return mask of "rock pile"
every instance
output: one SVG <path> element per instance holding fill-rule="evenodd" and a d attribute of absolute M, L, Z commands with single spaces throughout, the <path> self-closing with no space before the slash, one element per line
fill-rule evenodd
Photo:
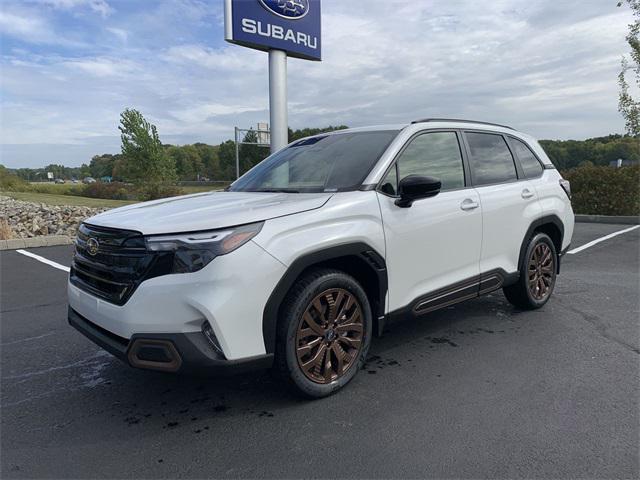
<path fill-rule="evenodd" d="M 80 222 L 107 209 L 78 206 L 51 205 L 21 201 L 4 196 L 0 196 L 0 219 L 5 219 L 12 231 L 12 238 L 29 238 L 46 235 L 62 235 L 75 238 L 77 228 Z"/>

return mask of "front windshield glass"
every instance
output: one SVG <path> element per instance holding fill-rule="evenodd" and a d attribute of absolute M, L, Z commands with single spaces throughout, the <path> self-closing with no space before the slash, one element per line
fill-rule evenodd
<path fill-rule="evenodd" d="M 229 191 L 280 191 L 296 193 L 329 192 L 351 190 L 357 189 L 390 143 L 397 134 L 399 130 L 386 130 L 319 135 L 299 141 L 267 158 L 232 184 Z"/>

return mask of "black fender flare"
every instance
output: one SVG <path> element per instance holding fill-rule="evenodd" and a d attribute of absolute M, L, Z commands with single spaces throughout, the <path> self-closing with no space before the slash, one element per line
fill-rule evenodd
<path fill-rule="evenodd" d="M 540 227 L 547 224 L 552 224 L 557 227 L 560 233 L 560 248 L 557 248 L 558 259 L 560 258 L 562 244 L 564 236 L 564 224 L 558 216 L 554 214 L 546 215 L 536 219 L 532 222 L 523 238 L 520 250 L 518 262 L 518 271 L 521 272 L 525 259 L 525 255 L 529 240 L 531 239 L 535 230 Z M 559 274 L 560 264 L 558 260 L 557 264 L 557 270 Z"/>
<path fill-rule="evenodd" d="M 372 305 L 372 314 L 375 325 L 383 320 L 388 282 L 386 263 L 384 257 L 368 244 L 363 242 L 352 242 L 329 247 L 307 253 L 297 258 L 289 267 L 272 292 L 265 306 L 263 313 L 263 323 L 262 327 L 266 353 L 275 353 L 277 323 L 279 309 L 286 295 L 302 272 L 308 268 L 321 263 L 346 257 L 357 257 L 365 263 L 377 277 L 379 301 L 377 305 Z M 381 325 L 378 324 L 378 330 L 381 331 Z"/>

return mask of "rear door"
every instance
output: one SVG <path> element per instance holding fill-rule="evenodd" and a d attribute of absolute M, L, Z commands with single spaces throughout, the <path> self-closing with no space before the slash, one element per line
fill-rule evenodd
<path fill-rule="evenodd" d="M 477 279 L 479 271 L 480 246 L 482 231 L 482 218 L 478 193 L 466 181 L 459 134 L 454 131 L 431 131 L 419 133 L 409 140 L 380 184 L 378 192 L 386 243 L 386 258 L 389 280 L 389 311 L 412 307 L 415 313 L 424 313 L 438 302 L 440 306 L 450 298 L 460 299 L 464 295 L 471 297 L 477 294 Z M 396 205 L 398 180 L 412 174 L 435 177 L 442 181 L 442 191 L 433 197 L 415 201 L 410 208 L 401 208 Z M 464 280 L 469 281 L 454 291 L 447 291 L 437 298 L 423 299 L 425 295 Z"/>
<path fill-rule="evenodd" d="M 519 254 L 524 237 L 533 220 L 541 215 L 541 209 L 534 186 L 524 175 L 521 168 L 517 166 L 505 136 L 499 133 L 480 131 L 464 131 L 464 137 L 467 150 L 473 185 L 479 195 L 483 213 L 482 232 L 482 244 L 480 260 L 480 274 L 503 273 L 512 273 L 517 271 Z"/>

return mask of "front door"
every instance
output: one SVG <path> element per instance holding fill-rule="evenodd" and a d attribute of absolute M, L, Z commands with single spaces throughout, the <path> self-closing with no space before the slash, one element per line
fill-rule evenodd
<path fill-rule="evenodd" d="M 396 311 L 408 307 L 414 308 L 417 314 L 430 309 L 419 307 L 426 295 L 445 289 L 442 299 L 476 296 L 482 233 L 482 215 L 479 196 L 475 189 L 466 186 L 465 175 L 458 134 L 453 131 L 434 131 L 418 134 L 409 141 L 384 179 L 378 192 L 386 241 L 386 259 L 389 282 L 389 311 Z M 408 208 L 396 207 L 398 180 L 412 174 L 435 177 L 442 182 L 441 192 L 436 196 L 416 201 Z M 461 286 L 456 293 L 456 285 Z"/>

